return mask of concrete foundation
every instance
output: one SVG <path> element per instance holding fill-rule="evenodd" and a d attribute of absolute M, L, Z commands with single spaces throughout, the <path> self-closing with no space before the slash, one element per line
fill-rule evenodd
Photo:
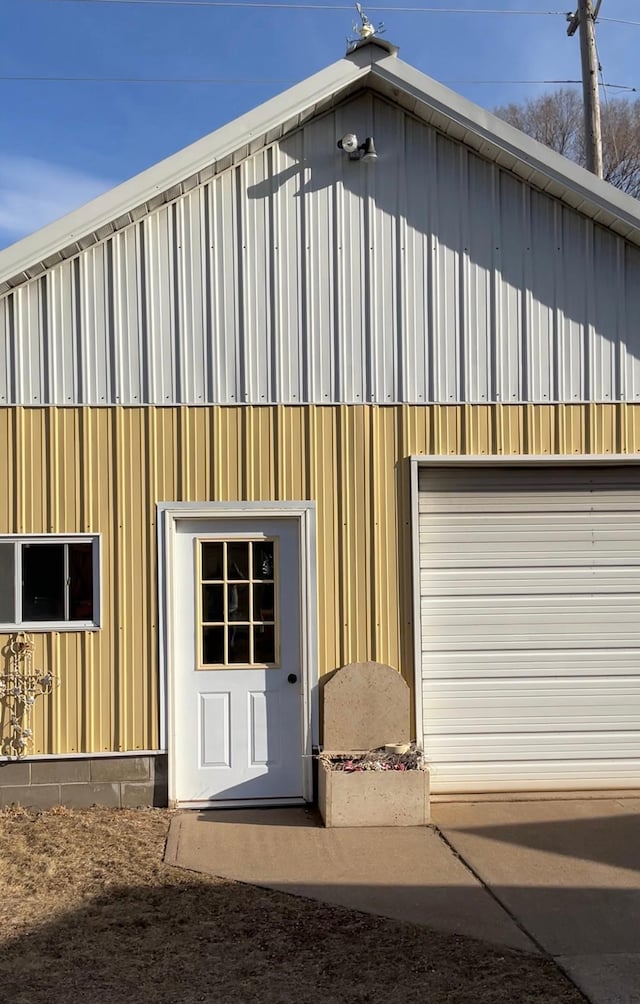
<path fill-rule="evenodd" d="M 167 805 L 167 754 L 131 755 L 108 757 L 82 757 L 20 761 L 0 763 L 0 806 L 17 805 L 32 808 L 45 809 L 60 805 L 76 808 L 83 808 L 95 805 L 117 808 Z"/>
<path fill-rule="evenodd" d="M 326 827 L 368 827 L 419 826 L 426 825 L 430 819 L 429 796 L 429 775 L 427 769 L 400 771 L 366 771 L 356 772 L 332 771 L 321 760 L 318 772 L 318 806 Z"/>

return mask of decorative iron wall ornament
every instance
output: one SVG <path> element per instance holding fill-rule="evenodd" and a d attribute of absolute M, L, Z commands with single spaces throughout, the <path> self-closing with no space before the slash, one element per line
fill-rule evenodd
<path fill-rule="evenodd" d="M 18 759 L 26 754 L 33 743 L 33 730 L 31 722 L 31 716 L 37 698 L 49 694 L 61 681 L 51 673 L 42 673 L 33 669 L 33 656 L 35 645 L 32 637 L 24 632 L 20 632 L 11 638 L 7 646 L 7 667 L 5 673 L 0 676 L 0 700 L 4 707 L 2 735 L 0 739 L 0 753 L 5 756 Z"/>

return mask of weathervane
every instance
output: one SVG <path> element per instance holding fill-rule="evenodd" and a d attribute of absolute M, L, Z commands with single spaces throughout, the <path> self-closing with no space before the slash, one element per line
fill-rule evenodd
<path fill-rule="evenodd" d="M 375 35 L 381 34 L 385 31 L 385 27 L 382 22 L 375 27 L 365 13 L 360 3 L 356 1 L 355 6 L 360 18 L 360 24 L 353 24 L 353 32 L 356 37 L 347 38 L 347 44 L 348 50 L 360 43 L 365 41 Z"/>

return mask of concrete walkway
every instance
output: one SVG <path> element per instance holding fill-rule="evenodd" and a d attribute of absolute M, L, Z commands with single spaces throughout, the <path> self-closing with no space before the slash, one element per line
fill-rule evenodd
<path fill-rule="evenodd" d="M 434 827 L 398 829 L 324 829 L 315 813 L 303 809 L 235 810 L 180 814 L 172 820 L 165 858 L 166 863 L 472 937 L 530 952 L 542 952 L 555 958 L 594 1004 L 640 1004 L 640 798 L 598 800 L 442 803 L 432 806 Z"/>

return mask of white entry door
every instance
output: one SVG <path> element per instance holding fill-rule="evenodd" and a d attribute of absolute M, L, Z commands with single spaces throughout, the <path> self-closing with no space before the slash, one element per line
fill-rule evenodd
<path fill-rule="evenodd" d="M 281 517 L 252 519 L 250 518 L 180 519 L 175 532 L 173 591 L 173 757 L 176 801 L 183 805 L 258 803 L 262 800 L 284 802 L 304 799 L 303 674 L 301 647 L 300 521 Z"/>

